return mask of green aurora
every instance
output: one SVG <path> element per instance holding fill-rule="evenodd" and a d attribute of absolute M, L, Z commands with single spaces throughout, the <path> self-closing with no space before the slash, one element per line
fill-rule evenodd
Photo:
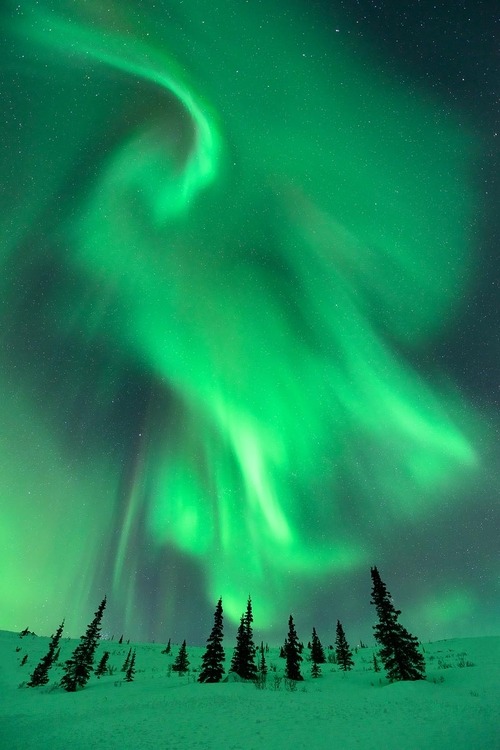
<path fill-rule="evenodd" d="M 444 372 L 421 373 L 414 362 L 452 323 L 475 268 L 469 233 L 477 203 L 467 173 L 480 148 L 469 129 L 427 95 L 392 80 L 377 60 L 311 17 L 306 4 L 273 2 L 264 7 L 227 1 L 145 4 L 86 2 L 61 2 L 13 4 L 7 13 L 3 76 L 10 106 L 2 168 L 5 189 L 1 222 L 2 293 L 1 442 L 2 467 L 1 627 L 18 629 L 37 618 L 47 633 L 63 614 L 77 635 L 102 591 L 107 592 L 117 629 L 158 638 L 179 619 L 179 601 L 196 595 L 178 570 L 197 571 L 207 608 L 222 595 L 226 615 L 237 623 L 249 591 L 261 629 L 281 625 L 290 606 L 307 606 L 310 588 L 366 570 L 380 550 L 380 540 L 460 507 L 481 470 L 485 428 Z M 429 621 L 435 620 L 436 596 L 428 596 Z M 122 396 L 128 384 L 137 398 Z"/>

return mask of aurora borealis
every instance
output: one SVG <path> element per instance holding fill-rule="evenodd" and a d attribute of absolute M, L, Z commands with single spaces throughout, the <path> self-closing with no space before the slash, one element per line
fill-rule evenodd
<path fill-rule="evenodd" d="M 358 636 L 366 639 L 370 564 L 377 563 L 391 591 L 405 590 L 406 620 L 421 637 L 491 633 L 498 613 L 498 563 L 493 534 L 498 503 L 498 403 L 487 389 L 473 389 L 460 372 L 483 368 L 466 311 L 480 300 L 489 215 L 475 174 L 485 159 L 486 123 L 412 80 L 410 73 L 395 76 L 380 54 L 348 32 L 350 19 L 339 10 L 338 25 L 320 4 L 205 2 L 51 2 L 10 4 L 3 14 L 2 76 L 7 115 L 3 124 L 1 247 L 1 535 L 2 628 L 50 631 L 65 615 L 71 634 L 77 635 L 103 593 L 109 596 L 109 628 L 143 638 L 203 639 L 214 602 L 222 595 L 226 617 L 236 623 L 251 592 L 257 626 L 268 634 L 281 633 L 291 608 L 299 621 L 330 627 L 326 611 L 336 607 Z M 499 341 L 482 330 L 486 348 Z"/>

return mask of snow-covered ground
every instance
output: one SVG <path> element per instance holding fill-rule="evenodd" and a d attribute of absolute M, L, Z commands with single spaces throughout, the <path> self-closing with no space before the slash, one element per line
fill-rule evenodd
<path fill-rule="evenodd" d="M 91 750 L 95 748 L 183 750 L 198 748 L 205 750 L 291 750 L 323 748 L 374 750 L 500 750 L 500 637 L 460 639 L 424 644 L 428 675 L 426 681 L 388 684 L 383 675 L 373 672 L 373 647 L 357 650 L 354 671 L 344 675 L 334 664 L 322 665 L 322 677 L 313 680 L 307 660 L 301 665 L 305 680 L 290 691 L 282 677 L 284 664 L 275 647 L 266 655 L 268 666 L 277 670 L 268 673 L 266 689 L 258 690 L 253 683 L 230 682 L 208 685 L 195 682 L 204 648 L 187 647 L 192 673 L 180 676 L 169 669 L 179 648 L 173 645 L 171 656 L 160 653 L 166 644 L 119 644 L 115 641 L 101 641 L 96 657 L 96 664 L 105 649 L 111 651 L 109 663 L 117 671 L 100 679 L 92 676 L 84 691 L 69 694 L 57 686 L 63 670 L 57 665 L 51 670 L 49 684 L 40 688 L 22 687 L 49 645 L 49 639 L 0 631 L 0 746 L 1 750 Z M 120 669 L 131 645 L 137 650 L 135 681 L 127 684 Z M 63 638 L 59 664 L 69 657 L 78 641 Z M 226 645 L 226 668 L 233 651 Z M 26 653 L 29 659 L 23 667 L 19 664 Z"/>

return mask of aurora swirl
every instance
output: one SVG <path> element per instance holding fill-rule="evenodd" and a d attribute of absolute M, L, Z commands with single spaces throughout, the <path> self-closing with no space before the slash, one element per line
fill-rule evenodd
<path fill-rule="evenodd" d="M 207 608 L 222 595 L 226 614 L 236 623 L 249 591 L 260 626 L 273 632 L 293 602 L 306 608 L 312 588 L 367 570 L 390 535 L 399 535 L 463 506 L 481 469 L 488 429 L 445 371 L 422 372 L 415 362 L 453 321 L 475 267 L 469 230 L 478 201 L 467 175 L 480 146 L 471 131 L 427 96 L 404 87 L 349 42 L 311 19 L 305 5 L 271 2 L 257 11 L 252 3 L 184 3 L 96 3 L 30 2 L 6 11 L 5 79 L 11 105 L 3 172 L 7 187 L 2 222 L 2 409 L 4 470 L 0 480 L 5 503 L 2 552 L 8 627 L 19 627 L 56 599 L 76 632 L 102 590 L 107 590 L 115 628 L 155 638 L 185 619 L 200 597 Z"/>

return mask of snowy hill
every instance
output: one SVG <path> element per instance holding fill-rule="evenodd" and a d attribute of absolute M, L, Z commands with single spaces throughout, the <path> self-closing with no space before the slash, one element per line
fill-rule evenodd
<path fill-rule="evenodd" d="M 301 662 L 305 682 L 288 684 L 283 678 L 284 661 L 274 647 L 265 655 L 269 670 L 265 689 L 257 689 L 255 684 L 235 681 L 209 685 L 196 683 L 203 648 L 188 647 L 191 673 L 181 676 L 170 670 L 179 647 L 173 645 L 171 655 L 162 654 L 165 644 L 137 643 L 119 645 L 116 641 L 102 640 L 96 656 L 96 664 L 105 649 L 111 652 L 109 663 L 115 673 L 98 679 L 93 675 L 84 690 L 67 694 L 58 685 L 63 670 L 57 665 L 51 670 L 49 684 L 39 688 L 23 687 L 39 660 L 47 651 L 50 638 L 0 631 L 0 748 L 4 750 L 92 750 L 96 748 L 138 750 L 143 748 L 220 750 L 301 749 L 329 748 L 370 750 L 498 750 L 500 746 L 500 637 L 450 640 L 424 644 L 427 672 L 426 681 L 389 684 L 382 674 L 373 672 L 373 648 L 360 648 L 355 655 L 354 671 L 344 675 L 334 663 L 323 664 L 321 678 L 311 678 L 309 661 Z M 131 683 L 124 682 L 124 673 L 120 671 L 130 646 L 137 650 L 135 680 Z M 69 657 L 78 641 L 63 638 L 59 666 Z M 226 669 L 233 651 L 226 646 Z M 21 662 L 26 653 L 29 657 L 22 667 Z"/>

